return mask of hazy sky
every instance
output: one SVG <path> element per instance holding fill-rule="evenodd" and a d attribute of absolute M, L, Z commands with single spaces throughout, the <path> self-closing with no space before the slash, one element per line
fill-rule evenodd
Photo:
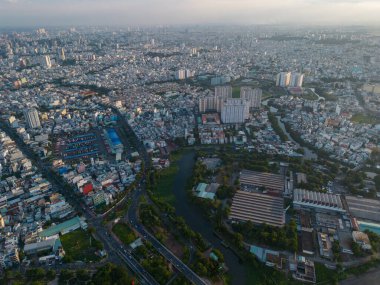
<path fill-rule="evenodd" d="M 0 26 L 18 26 L 69 25 L 92 24 L 137 25 L 176 24 L 280 24 L 284 23 L 295 24 L 380 24 L 380 0 L 0 0 Z"/>

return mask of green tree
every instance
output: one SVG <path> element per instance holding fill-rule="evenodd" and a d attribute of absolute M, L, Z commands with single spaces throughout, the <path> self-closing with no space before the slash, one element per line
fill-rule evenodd
<path fill-rule="evenodd" d="M 54 280 L 56 276 L 56 274 L 55 270 L 50 269 L 50 271 L 49 269 L 46 273 L 46 279 L 49 281 Z"/>
<path fill-rule="evenodd" d="M 91 275 L 87 271 L 83 269 L 80 269 L 76 271 L 76 276 L 79 281 L 87 281 L 91 279 Z"/>
<path fill-rule="evenodd" d="M 59 284 L 66 284 L 69 280 L 74 278 L 75 276 L 75 274 L 71 271 L 66 269 L 62 269 L 64 270 L 61 270 L 59 277 Z"/>
<path fill-rule="evenodd" d="M 235 243 L 236 243 L 238 247 L 243 248 L 244 245 L 243 244 L 244 239 L 242 234 L 240 233 L 235 233 L 234 237 L 235 239 Z"/>
<path fill-rule="evenodd" d="M 41 280 L 45 278 L 45 274 L 46 274 L 45 270 L 42 268 L 34 268 L 26 271 L 26 274 L 25 274 L 28 279 L 34 281 Z"/>
<path fill-rule="evenodd" d="M 334 240 L 332 244 L 332 250 L 334 258 L 334 260 L 339 261 L 340 259 L 340 245 L 338 240 Z"/>

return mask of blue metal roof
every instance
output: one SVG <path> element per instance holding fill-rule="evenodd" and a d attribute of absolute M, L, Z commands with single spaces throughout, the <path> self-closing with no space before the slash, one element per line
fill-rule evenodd
<path fill-rule="evenodd" d="M 115 130 L 116 129 L 107 129 L 107 133 L 109 138 L 110 138 L 111 141 L 114 146 L 117 146 L 122 144 L 120 139 Z"/>

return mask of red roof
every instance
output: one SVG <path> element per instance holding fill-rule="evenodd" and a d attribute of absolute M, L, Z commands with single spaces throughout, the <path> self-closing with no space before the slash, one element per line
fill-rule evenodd
<path fill-rule="evenodd" d="M 92 183 L 90 183 L 86 184 L 83 188 L 83 194 L 87 195 L 89 193 L 92 191 L 93 191 L 93 187 Z"/>

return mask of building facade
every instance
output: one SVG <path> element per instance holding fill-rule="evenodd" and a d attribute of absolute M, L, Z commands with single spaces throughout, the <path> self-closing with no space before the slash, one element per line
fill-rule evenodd
<path fill-rule="evenodd" d="M 33 129 L 36 128 L 40 128 L 41 126 L 38 112 L 35 108 L 31 108 L 24 111 L 24 115 L 26 123 L 28 127 Z"/>
<path fill-rule="evenodd" d="M 241 87 L 240 94 L 240 98 L 245 100 L 249 101 L 250 108 L 260 108 L 261 104 L 262 94 L 262 90 L 258 88 L 253 89 L 250 87 Z"/>
<path fill-rule="evenodd" d="M 222 122 L 225 123 L 244 123 L 247 118 L 248 120 L 249 114 L 249 103 L 247 100 L 239 99 L 234 99 L 230 98 L 230 99 L 225 100 L 223 105 L 222 107 L 221 114 Z"/>

